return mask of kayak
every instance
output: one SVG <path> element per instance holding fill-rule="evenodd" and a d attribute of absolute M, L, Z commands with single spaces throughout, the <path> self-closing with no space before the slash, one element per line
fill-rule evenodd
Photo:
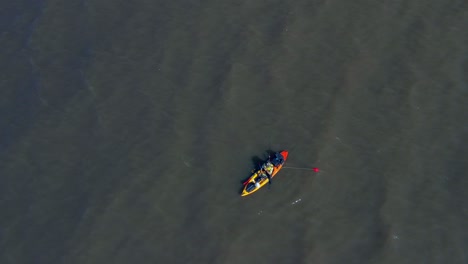
<path fill-rule="evenodd" d="M 281 169 L 288 156 L 288 151 L 284 150 L 283 151 L 275 153 L 275 157 L 266 161 L 259 169 L 255 171 L 251 177 L 244 183 L 244 187 L 241 196 L 246 196 L 251 194 L 257 191 L 267 184 L 270 180 L 268 176 L 272 179 Z"/>

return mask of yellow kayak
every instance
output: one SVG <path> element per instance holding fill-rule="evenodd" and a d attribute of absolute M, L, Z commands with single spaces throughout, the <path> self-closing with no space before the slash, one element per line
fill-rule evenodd
<path fill-rule="evenodd" d="M 241 196 L 246 196 L 251 194 L 255 192 L 261 188 L 271 180 L 268 178 L 273 178 L 281 169 L 288 156 L 288 151 L 285 150 L 280 152 L 275 153 L 275 157 L 272 159 L 270 159 L 263 164 L 259 170 L 255 171 L 251 177 L 246 181 L 244 183 L 244 187 Z"/>

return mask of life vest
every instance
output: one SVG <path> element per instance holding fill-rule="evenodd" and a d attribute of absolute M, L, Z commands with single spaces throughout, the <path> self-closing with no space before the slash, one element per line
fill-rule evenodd
<path fill-rule="evenodd" d="M 274 167 L 272 163 L 268 162 L 264 167 L 264 168 L 268 173 L 269 174 L 271 175 L 273 171 Z"/>

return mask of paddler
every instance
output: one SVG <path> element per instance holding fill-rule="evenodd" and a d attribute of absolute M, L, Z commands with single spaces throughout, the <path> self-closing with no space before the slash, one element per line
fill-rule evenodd
<path fill-rule="evenodd" d="M 267 163 L 263 164 L 262 168 L 263 172 L 264 170 L 270 177 L 272 173 L 274 168 L 273 164 L 269 161 Z"/>
<path fill-rule="evenodd" d="M 268 180 L 269 184 L 271 184 L 271 174 L 267 171 L 263 169 L 263 166 L 261 170 L 260 168 L 259 175 L 259 177 L 263 180 L 269 179 Z"/>

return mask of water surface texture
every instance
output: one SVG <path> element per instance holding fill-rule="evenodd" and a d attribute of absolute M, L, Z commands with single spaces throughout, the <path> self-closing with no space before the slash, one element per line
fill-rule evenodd
<path fill-rule="evenodd" d="M 325 264 L 412 263 L 466 264 L 468 244 L 468 154 L 468 1 L 401 1 L 337 0 L 321 1 L 169 1 L 102 1 L 17 0 L 0 3 L 0 264 L 169 263 L 321 263 Z M 273 180 L 272 185 L 246 197 L 240 197 L 241 181 L 248 177 L 256 158 L 264 158 L 268 150 L 290 150 L 287 166 L 320 168 L 320 172 L 284 169 Z"/>

